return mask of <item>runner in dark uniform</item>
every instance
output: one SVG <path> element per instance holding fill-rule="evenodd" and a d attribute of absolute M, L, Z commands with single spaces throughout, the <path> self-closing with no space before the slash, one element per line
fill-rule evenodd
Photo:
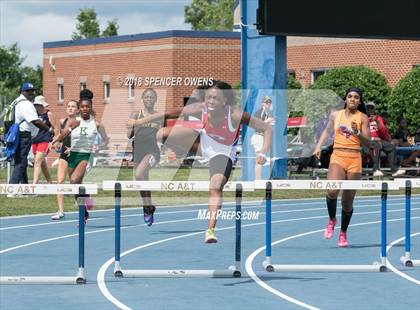
<path fill-rule="evenodd" d="M 149 170 L 160 161 L 160 150 L 157 144 L 156 133 L 162 126 L 162 120 L 157 120 L 138 126 L 128 128 L 128 138 L 132 138 L 134 135 L 133 152 L 133 159 L 135 166 L 135 179 L 141 181 L 149 180 Z M 144 107 L 130 116 L 130 119 L 138 120 L 156 113 L 154 106 L 157 100 L 157 95 L 155 90 L 148 88 L 142 94 L 142 99 Z M 149 227 L 153 224 L 153 214 L 155 210 L 155 207 L 152 202 L 150 191 L 140 191 L 141 199 L 142 197 L 144 220 Z"/>

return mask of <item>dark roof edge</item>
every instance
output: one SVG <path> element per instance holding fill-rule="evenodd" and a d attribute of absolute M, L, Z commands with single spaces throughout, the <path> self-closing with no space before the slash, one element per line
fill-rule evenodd
<path fill-rule="evenodd" d="M 160 39 L 162 38 L 175 37 L 208 38 L 215 38 L 236 39 L 240 39 L 240 33 L 236 32 L 224 31 L 200 31 L 178 30 L 171 30 L 167 31 L 148 33 L 114 36 L 102 38 L 85 39 L 75 40 L 71 40 L 48 42 L 43 42 L 43 48 L 50 48 L 67 47 L 74 46 L 91 45 L 109 43 L 123 42 Z"/>

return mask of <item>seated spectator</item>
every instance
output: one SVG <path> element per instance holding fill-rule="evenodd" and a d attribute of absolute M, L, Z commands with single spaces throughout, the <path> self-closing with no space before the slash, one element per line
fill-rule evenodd
<path fill-rule="evenodd" d="M 394 135 L 392 142 L 397 148 L 397 156 L 403 160 L 411 156 L 412 151 L 410 150 L 398 150 L 398 147 L 409 147 L 413 145 L 409 143 L 408 139 L 409 133 L 406 119 L 401 116 L 397 118 L 397 129 Z"/>
<path fill-rule="evenodd" d="M 401 116 L 397 118 L 397 129 L 395 133 L 392 141 L 394 145 L 401 146 L 411 146 L 408 142 L 408 137 L 409 133 L 407 125 L 407 121 Z"/>
<path fill-rule="evenodd" d="M 376 115 L 374 101 L 366 103 L 367 114 L 369 119 L 370 133 L 372 141 L 371 146 L 371 154 L 373 162 L 373 177 L 379 177 L 384 175 L 382 171 L 380 171 L 379 166 L 381 158 L 381 152 L 384 152 L 386 154 L 389 165 L 394 176 L 396 176 L 404 174 L 404 170 L 398 170 L 395 161 L 395 146 L 391 142 L 391 137 L 382 117 L 380 115 Z"/>
<path fill-rule="evenodd" d="M 405 167 L 417 166 L 417 165 L 420 161 L 420 150 L 416 149 L 410 153 L 409 157 L 405 158 L 402 162 L 402 166 Z M 408 136 L 407 140 L 410 145 L 415 146 L 419 146 L 420 148 L 420 127 L 416 129 L 415 135 L 411 136 Z"/>

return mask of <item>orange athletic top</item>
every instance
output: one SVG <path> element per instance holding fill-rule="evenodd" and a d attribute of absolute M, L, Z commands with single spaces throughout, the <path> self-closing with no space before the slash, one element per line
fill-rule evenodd
<path fill-rule="evenodd" d="M 345 114 L 345 109 L 337 111 L 337 115 L 338 114 L 334 122 L 334 148 L 341 148 L 359 150 L 361 145 L 359 138 L 351 134 L 352 133 L 351 126 L 352 121 L 356 122 L 358 130 L 362 129 L 361 128 L 361 120 L 362 112 L 358 111 L 350 116 L 348 119 Z"/>

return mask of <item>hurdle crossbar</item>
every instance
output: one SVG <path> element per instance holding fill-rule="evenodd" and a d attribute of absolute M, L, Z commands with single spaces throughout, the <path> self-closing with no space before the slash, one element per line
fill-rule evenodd
<path fill-rule="evenodd" d="M 412 259 L 411 256 L 411 196 L 412 188 L 420 188 L 420 179 L 397 179 L 401 186 L 405 186 L 405 251 L 404 255 L 400 257 L 400 261 L 404 266 L 409 267 L 420 266 L 420 260 Z"/>
<path fill-rule="evenodd" d="M 84 221 L 85 203 L 85 199 L 87 192 L 92 194 L 97 192 L 97 184 L 89 184 L 88 189 L 85 184 L 50 184 L 44 185 L 39 184 L 35 185 L 19 184 L 0 184 L 0 193 L 4 194 L 79 194 L 78 204 L 79 208 L 79 231 L 78 248 L 79 254 L 78 271 L 76 276 L 0 276 L 0 284 L 50 284 L 85 284 L 86 282 L 84 267 L 85 258 L 84 257 L 84 247 L 85 225 Z"/>
<path fill-rule="evenodd" d="M 382 181 L 371 182 L 367 187 L 367 182 L 359 181 L 334 181 L 288 180 L 278 180 L 268 181 L 260 180 L 255 182 L 255 189 L 261 189 L 265 188 L 266 212 L 266 257 L 262 265 L 265 270 L 271 272 L 335 272 L 339 273 L 344 272 L 383 272 L 387 270 L 386 263 L 386 256 L 387 232 L 386 228 L 387 222 L 387 193 L 389 188 L 394 189 L 399 189 L 398 183 L 393 181 L 386 182 Z M 339 190 L 368 190 L 381 189 L 381 247 L 380 262 L 375 262 L 369 265 L 320 265 L 312 264 L 308 265 L 304 264 L 273 264 L 271 252 L 271 209 L 272 189 L 302 189 L 309 190 L 313 189 L 324 190 L 332 189 Z"/>
<path fill-rule="evenodd" d="M 114 276 L 128 278 L 224 278 L 241 277 L 241 217 L 235 218 L 235 261 L 233 265 L 226 269 L 205 270 L 185 269 L 174 269 L 170 270 L 160 269 L 121 269 L 121 257 L 120 253 L 121 249 L 121 192 L 124 190 L 152 190 L 164 190 L 158 183 L 162 182 L 146 181 L 124 182 L 104 181 L 103 186 L 103 190 L 109 190 L 111 185 L 114 185 L 115 199 L 115 247 Z M 209 191 L 209 182 L 166 182 L 165 189 L 168 184 L 172 184 L 168 187 L 175 191 L 186 191 L 186 188 L 196 191 Z M 243 183 L 235 182 L 230 182 L 229 190 L 235 187 L 236 197 L 236 213 L 241 212 L 241 207 L 243 187 Z M 247 190 L 254 190 L 253 182 L 245 182 Z M 129 183 L 136 184 L 136 189 L 133 188 Z"/>
<path fill-rule="evenodd" d="M 121 191 L 170 191 L 168 192 L 177 191 L 185 192 L 194 191 L 209 191 L 210 187 L 210 182 L 206 181 L 103 181 L 102 186 L 102 190 L 115 190 L 116 184 L 121 184 Z M 237 184 L 241 185 L 242 191 L 254 191 L 254 182 L 227 182 L 224 187 L 222 191 L 228 191 L 232 192 L 237 190 Z"/>

